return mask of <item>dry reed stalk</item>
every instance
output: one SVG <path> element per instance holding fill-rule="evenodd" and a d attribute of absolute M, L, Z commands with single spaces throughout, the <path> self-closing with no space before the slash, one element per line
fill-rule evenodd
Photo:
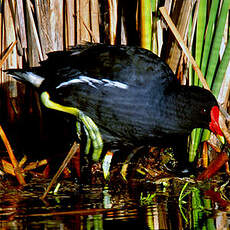
<path fill-rule="evenodd" d="M 225 76 L 222 83 L 221 88 L 218 95 L 218 102 L 225 108 L 227 108 L 228 100 L 229 100 L 230 86 L 230 63 L 229 61 L 228 67 L 226 71 Z M 222 59 L 224 51 L 226 48 L 226 47 L 228 40 L 229 30 L 228 30 L 230 22 L 230 17 L 228 17 L 226 21 L 226 24 L 224 32 L 224 36 L 222 41 L 222 45 L 221 54 L 220 53 L 221 59 Z"/>
<path fill-rule="evenodd" d="M 15 32 L 15 28 L 14 24 L 15 20 L 15 7 L 14 2 L 10 2 L 11 6 L 8 1 L 4 1 L 4 25 L 3 30 L 4 36 L 0 39 L 4 39 L 3 41 L 1 40 L 4 49 L 5 48 L 9 46 L 10 46 L 8 50 L 5 54 L 1 61 L 1 67 L 5 61 L 5 66 L 7 66 L 7 68 L 13 68 L 17 67 L 18 61 L 15 47 L 16 43 Z M 26 184 L 26 183 L 17 162 L 9 142 L 1 126 L 0 127 L 0 135 L 6 148 L 12 163 L 14 170 L 14 172 L 19 183 L 22 185 Z M 16 84 L 15 80 L 7 79 L 9 78 L 4 78 L 2 82 L 0 83 L 7 82 L 7 85 L 11 84 L 12 88 L 7 88 L 7 93 L 8 95 L 7 100 L 8 98 L 7 103 L 10 104 L 10 98 L 18 96 L 17 95 L 17 91 Z M 12 108 L 9 106 L 7 107 L 8 111 L 8 117 L 11 121 L 14 117 L 13 111 L 8 108 Z"/>
<path fill-rule="evenodd" d="M 2 68 L 2 66 L 6 60 L 9 56 L 9 55 L 12 51 L 17 42 L 18 41 L 13 41 L 15 42 L 11 43 L 7 51 L 4 55 L 2 59 L 0 61 L 0 68 Z"/>
<path fill-rule="evenodd" d="M 52 51 L 53 51 L 53 43 L 52 39 L 50 35 L 51 31 L 50 26 L 50 1 L 48 5 L 46 0 L 34 0 L 34 7 L 36 15 L 37 27 L 37 31 L 40 43 L 42 55 L 43 55 L 43 59 L 46 59 L 46 54 Z M 40 135 L 44 135 L 43 130 L 43 118 L 41 109 L 40 98 L 39 96 L 36 92 L 34 95 L 36 107 L 31 105 L 32 102 L 30 102 L 30 108 L 31 112 L 33 112 L 37 113 L 40 119 L 39 118 L 40 128 Z"/>
<path fill-rule="evenodd" d="M 9 45 L 16 40 L 15 33 L 15 9 L 16 9 L 14 1 L 4 1 L 4 10 L 3 15 L 4 13 L 3 28 L 3 35 L 2 40 L 3 50 L 6 50 Z M 12 122 L 15 118 L 15 112 L 12 108 L 11 105 L 11 101 L 18 96 L 18 94 L 15 80 L 9 77 L 4 72 L 2 79 L 3 86 L 6 90 L 6 92 L 5 97 L 6 95 L 5 103 L 7 107 L 6 106 L 6 111 L 3 111 L 7 114 L 7 118 L 8 122 Z M 11 52 L 11 53 L 3 65 L 3 69 L 13 68 L 17 68 L 19 66 L 18 61 L 19 59 L 17 55 L 16 49 L 15 45 Z"/>
<path fill-rule="evenodd" d="M 2 0 L 0 0 L 0 49 L 2 52 L 2 33 L 3 25 L 2 27 L 3 24 L 2 23 L 3 13 Z M 1 77 L 0 80 L 2 77 L 2 70 L 1 73 Z M 0 56 L 2 57 L 2 53 Z"/>
<path fill-rule="evenodd" d="M 157 21 L 157 39 L 158 47 L 158 51 L 157 55 L 160 56 L 161 56 L 161 53 L 164 41 L 163 43 L 163 27 L 160 19 L 158 20 Z"/>
<path fill-rule="evenodd" d="M 192 24 L 191 33 L 190 37 L 186 40 L 188 40 L 188 48 L 191 53 L 191 51 L 194 38 L 195 32 L 197 21 L 199 8 L 200 0 L 198 0 L 196 3 L 195 11 L 194 12 Z M 181 67 L 184 61 L 184 59 L 186 64 L 185 70 L 187 71 L 189 68 L 189 61 L 188 63 L 185 59 L 185 55 L 186 54 L 182 53 L 180 63 L 180 65 Z M 190 77 L 189 79 L 189 83 L 190 85 L 192 80 Z"/>
<path fill-rule="evenodd" d="M 0 5 L 1 3 L 0 12 L 0 49 L 1 53 L 0 56 L 2 59 L 2 47 L 3 49 L 2 44 L 2 29 L 3 29 L 2 25 L 3 11 L 2 4 L 2 0 L 1 0 Z M 0 85 L 1 83 L 3 78 L 3 74 L 1 69 L 0 71 Z"/>
<path fill-rule="evenodd" d="M 77 44 L 80 44 L 81 43 L 81 39 L 80 26 L 81 25 L 80 20 L 80 0 L 76 0 L 76 11 L 75 9 L 76 13 L 75 17 L 76 23 L 75 21 L 76 25 L 76 30 Z"/>
<path fill-rule="evenodd" d="M 15 10 L 14 5 L 10 5 L 8 1 L 4 1 L 4 19 L 3 24 L 4 22 L 4 27 L 3 34 L 4 32 L 3 39 L 3 49 L 6 50 L 15 40 L 16 42 L 15 31 L 14 23 L 15 19 Z M 11 50 L 11 55 L 8 57 L 7 62 L 5 62 L 7 69 L 8 67 L 13 68 L 17 67 L 17 59 L 16 50 L 14 49 Z M 9 77 L 4 79 L 8 82 L 10 82 L 10 81 Z M 6 14 L 7 16 L 7 17 L 5 16 Z"/>
<path fill-rule="evenodd" d="M 75 22 L 74 18 L 75 12 L 75 0 L 66 0 L 65 3 L 65 22 L 65 43 L 67 48 L 75 45 Z"/>
<path fill-rule="evenodd" d="M 95 41 L 97 40 L 92 31 L 84 22 L 82 18 L 79 19 L 81 20 L 83 25 L 88 32 L 91 37 L 93 42 L 97 42 Z M 88 41 L 84 41 L 82 40 L 83 43 L 86 43 Z"/>
<path fill-rule="evenodd" d="M 140 3 L 141 2 L 137 1 L 136 15 L 136 31 L 138 31 L 140 26 L 139 18 L 140 16 L 139 7 L 140 9 Z"/>
<path fill-rule="evenodd" d="M 26 163 L 27 159 L 27 156 L 23 156 L 23 157 L 19 162 L 19 167 L 24 167 L 22 166 Z"/>
<path fill-rule="evenodd" d="M 39 47 L 37 46 L 40 46 L 36 27 L 35 22 L 33 15 L 32 8 L 30 7 L 34 7 L 31 4 L 30 0 L 26 0 L 25 11 L 25 13 L 27 20 L 25 21 L 26 25 L 27 38 L 28 48 L 26 53 L 27 57 L 27 60 L 30 66 L 40 65 L 39 64 L 39 60 L 41 58 L 41 52 L 40 54 L 40 58 L 39 57 Z"/>
<path fill-rule="evenodd" d="M 18 24 L 19 35 L 20 39 L 21 47 L 23 48 L 27 48 L 27 42 L 25 26 L 24 12 L 23 1 L 21 0 L 17 0 L 16 9 Z"/>
<path fill-rule="evenodd" d="M 90 24 L 90 5 L 89 0 L 79 0 L 78 12 L 79 14 L 78 18 L 79 22 L 78 27 L 79 25 L 79 29 L 78 31 L 79 35 L 78 39 L 78 43 L 87 42 L 91 42 L 91 38 L 90 33 L 89 31 L 91 27 Z"/>
<path fill-rule="evenodd" d="M 15 173 L 15 172 L 14 168 L 12 164 L 8 162 L 3 159 L 1 159 L 2 167 L 4 172 L 8 174 L 11 174 L 12 176 L 16 176 Z"/>
<path fill-rule="evenodd" d="M 45 198 L 55 182 L 56 182 L 59 176 L 60 176 L 64 169 L 70 161 L 74 155 L 79 149 L 80 147 L 78 143 L 74 142 L 69 152 L 57 172 L 52 179 L 49 185 L 41 198 L 41 199 L 45 199 Z"/>
<path fill-rule="evenodd" d="M 101 42 L 100 41 L 100 37 L 99 24 L 99 14 L 100 16 L 99 5 L 98 0 L 90 0 L 90 6 L 91 22 L 91 29 L 93 37 L 93 41 L 97 43 Z"/>
<path fill-rule="evenodd" d="M 179 32 L 175 26 L 166 9 L 167 8 L 161 7 L 159 9 L 164 18 L 167 23 L 167 24 L 173 33 L 175 37 L 182 49 L 185 54 L 192 64 L 193 67 L 196 72 L 197 72 L 198 76 L 204 87 L 205 88 L 209 90 L 210 90 L 204 77 L 200 69 L 194 59 L 186 45 L 184 41 Z"/>
<path fill-rule="evenodd" d="M 11 161 L 14 168 L 14 172 L 18 181 L 21 185 L 25 185 L 26 183 L 24 179 L 23 174 L 21 172 L 20 168 L 16 159 L 13 152 L 9 142 L 1 126 L 0 127 L 0 135 L 3 141 L 9 155 Z"/>
<path fill-rule="evenodd" d="M 31 28 L 35 41 L 36 46 L 38 53 L 40 61 L 42 61 L 44 58 L 43 57 L 40 41 L 39 37 L 35 23 L 35 22 L 32 11 L 30 4 L 30 0 L 26 0 L 26 2 L 27 10 L 30 22 Z"/>
<path fill-rule="evenodd" d="M 191 51 L 194 38 L 195 31 L 197 22 L 199 8 L 200 0 L 197 0 L 197 1 L 194 14 L 193 16 L 193 20 L 192 25 L 191 34 L 190 38 L 188 42 L 188 46 L 191 53 Z"/>
<path fill-rule="evenodd" d="M 49 19 L 49 23 L 50 27 L 48 33 L 49 31 L 49 37 L 52 43 L 52 50 L 63 50 L 63 23 L 64 19 L 63 12 L 63 8 L 64 4 L 63 0 L 50 0 L 50 4 L 48 10 Z"/>
<path fill-rule="evenodd" d="M 122 18 L 121 21 L 121 45 L 127 45 L 127 39 L 124 23 L 124 18 Z"/>
<path fill-rule="evenodd" d="M 219 95 L 218 96 L 218 102 L 225 108 L 227 108 L 228 100 L 229 100 L 230 88 L 230 63 L 226 72 L 224 80 L 223 80 Z"/>
<path fill-rule="evenodd" d="M 46 53 L 46 38 L 45 36 L 41 36 L 43 35 L 43 31 L 48 31 L 47 28 L 48 23 L 47 22 L 47 15 L 43 15 L 44 11 L 46 11 L 42 8 L 43 4 L 42 1 L 38 0 L 35 0 L 34 3 L 34 10 L 36 14 L 37 27 L 37 31 L 40 42 L 42 55 L 43 55 L 43 59 L 45 59 Z"/>
<path fill-rule="evenodd" d="M 183 39 L 185 38 L 188 30 L 189 20 L 191 16 L 193 4 L 193 2 L 192 0 L 188 0 L 186 1 L 182 1 L 182 6 L 180 7 L 176 7 L 175 10 L 174 15 L 179 15 L 177 22 L 177 28 Z M 173 41 L 172 43 L 172 47 L 170 48 L 167 60 L 166 60 L 170 67 L 173 71 L 175 73 L 177 69 L 181 55 L 181 51 L 176 42 Z"/>
<path fill-rule="evenodd" d="M 172 0 L 165 0 L 164 6 L 167 10 L 169 14 L 171 13 L 172 5 Z"/>
<path fill-rule="evenodd" d="M 97 0 L 90 0 L 87 2 L 85 2 L 81 0 L 77 0 L 76 5 L 76 14 L 77 34 L 77 44 L 83 44 L 87 42 L 100 42 L 99 25 L 99 8 Z M 96 9 L 92 9 L 92 7 L 94 8 Z"/>
<path fill-rule="evenodd" d="M 24 169 L 23 171 L 25 172 L 28 171 L 35 169 L 42 166 L 47 165 L 48 161 L 45 159 L 43 160 L 29 163 Z"/>
<path fill-rule="evenodd" d="M 193 17 L 191 33 L 190 38 L 187 37 L 188 48 L 191 53 L 191 51 L 194 38 L 195 31 L 197 22 L 199 6 L 200 2 L 200 0 L 197 0 L 197 1 L 194 14 Z M 185 54 L 183 52 L 180 58 L 179 66 L 179 70 L 181 70 L 181 74 L 184 69 L 183 66 L 183 64 L 184 60 L 187 66 L 185 69 L 185 73 L 188 70 L 189 66 L 189 62 L 187 62 L 185 58 Z M 181 81 L 182 84 L 186 84 L 186 77 L 182 76 L 183 77 L 183 81 Z M 192 15 L 193 14 L 190 14 L 190 18 L 187 20 L 190 20 Z M 187 26 L 187 30 L 190 28 L 189 27 L 189 26 Z M 191 78 L 188 79 L 191 81 Z M 187 35 L 188 31 L 186 33 Z M 185 75 L 184 73 L 183 75 Z M 189 84 L 191 84 L 190 82 Z M 179 71 L 178 72 L 179 74 Z"/>
<path fill-rule="evenodd" d="M 199 7 L 200 1 L 201 0 L 198 0 L 196 4 L 195 10 L 194 12 L 192 26 L 190 38 L 188 40 L 188 48 L 191 53 L 191 51 L 194 38 L 195 31 L 197 22 L 198 14 Z M 182 53 L 179 66 L 183 66 L 182 65 L 184 61 L 185 54 L 183 53 Z M 186 61 L 187 66 L 186 69 L 188 69 L 188 67 L 189 63 L 187 62 Z"/>
<path fill-rule="evenodd" d="M 110 44 L 115 45 L 116 41 L 117 24 L 117 12 L 118 12 L 117 10 L 118 4 L 117 0 L 108 0 L 109 12 L 109 32 Z"/>
<path fill-rule="evenodd" d="M 208 166 L 208 149 L 207 142 L 204 142 L 203 144 L 202 159 L 202 164 L 203 168 L 207 168 Z"/>
<path fill-rule="evenodd" d="M 49 17 L 50 13 L 49 8 L 46 1 L 36 0 L 34 4 L 37 17 L 37 21 L 39 37 L 40 38 L 43 55 L 44 58 L 46 54 L 47 53 L 53 50 L 53 42 L 49 34 L 50 32 L 50 22 Z"/>

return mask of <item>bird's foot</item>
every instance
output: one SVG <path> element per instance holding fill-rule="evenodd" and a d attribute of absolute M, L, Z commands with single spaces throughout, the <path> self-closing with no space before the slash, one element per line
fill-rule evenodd
<path fill-rule="evenodd" d="M 103 147 L 103 143 L 100 132 L 97 126 L 91 118 L 87 116 L 81 111 L 79 109 L 78 118 L 84 125 L 85 132 L 87 137 L 86 146 L 85 150 L 85 154 L 88 154 L 90 149 L 91 144 L 91 140 L 94 150 L 92 156 L 93 161 L 98 161 L 101 155 L 101 154 Z"/>
<path fill-rule="evenodd" d="M 90 150 L 91 145 L 91 141 L 92 141 L 93 149 L 92 157 L 93 161 L 98 161 L 101 155 L 101 154 L 103 147 L 103 143 L 100 132 L 97 126 L 91 118 L 87 116 L 80 110 L 76 108 L 67 106 L 64 106 L 54 102 L 51 100 L 48 92 L 43 92 L 41 95 L 41 100 L 44 105 L 48 108 L 60 111 L 74 115 L 77 119 L 76 127 L 78 136 L 82 135 L 81 134 L 80 127 L 80 122 L 82 122 L 87 138 L 85 152 L 85 154 L 88 154 Z"/>

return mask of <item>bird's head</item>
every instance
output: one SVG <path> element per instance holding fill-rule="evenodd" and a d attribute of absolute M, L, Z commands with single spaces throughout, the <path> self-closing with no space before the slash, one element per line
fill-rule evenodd
<path fill-rule="evenodd" d="M 220 111 L 217 100 L 216 99 L 213 94 L 209 91 L 200 87 L 192 86 L 185 86 L 182 88 L 183 92 L 183 97 L 185 101 L 184 103 L 185 105 L 184 111 L 186 114 L 188 120 L 189 120 L 191 129 L 196 128 L 203 128 L 208 129 L 214 133 L 223 144 L 224 142 L 224 136 L 219 124 Z"/>

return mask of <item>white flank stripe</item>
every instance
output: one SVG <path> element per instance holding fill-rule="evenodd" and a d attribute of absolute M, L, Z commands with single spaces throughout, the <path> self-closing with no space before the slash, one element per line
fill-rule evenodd
<path fill-rule="evenodd" d="M 66 82 L 62 82 L 61 84 L 56 87 L 57 89 L 61 87 L 69 85 L 75 83 L 82 83 L 82 80 L 78 79 L 73 79 L 71 80 Z"/>
<path fill-rule="evenodd" d="M 121 83 L 117 81 L 113 81 L 106 79 L 99 80 L 97 79 L 92 78 L 85 76 L 79 76 L 79 78 L 70 80 L 62 83 L 56 87 L 57 89 L 61 87 L 77 83 L 86 83 L 91 86 L 95 88 L 99 88 L 96 86 L 101 85 L 103 85 L 107 87 L 115 87 L 123 89 L 127 89 L 128 87 L 128 85 Z"/>
<path fill-rule="evenodd" d="M 105 86 L 114 87 L 125 89 L 129 88 L 127 87 L 129 86 L 125 84 L 117 81 L 113 81 L 106 79 L 102 79 L 103 82 L 106 82 Z"/>

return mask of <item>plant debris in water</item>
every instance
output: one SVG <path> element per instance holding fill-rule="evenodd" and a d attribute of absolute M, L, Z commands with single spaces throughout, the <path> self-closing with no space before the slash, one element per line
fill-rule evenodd
<path fill-rule="evenodd" d="M 46 190 L 50 183 L 52 176 L 47 174 L 46 169 L 53 166 L 49 164 L 38 167 L 33 167 L 29 170 L 23 172 L 26 180 L 27 184 L 23 186 L 19 185 L 15 177 L 10 174 L 4 173 L 4 168 L 1 167 L 2 172 L 0 185 L 1 211 L 0 213 L 1 219 L 6 221 L 23 218 L 45 218 L 59 216 L 86 215 L 98 215 L 104 213 L 115 213 L 126 209 L 130 211 L 137 208 L 147 209 L 159 203 L 162 203 L 161 198 L 166 202 L 173 202 L 175 207 L 178 207 L 179 212 L 186 226 L 189 226 L 189 217 L 193 217 L 193 226 L 199 226 L 198 224 L 202 218 L 206 218 L 214 213 L 211 205 L 206 201 L 215 202 L 219 209 L 228 210 L 230 206 L 230 202 L 227 198 L 230 194 L 229 180 L 226 174 L 222 170 L 214 175 L 211 180 L 201 181 L 197 180 L 192 177 L 179 178 L 164 171 L 164 165 L 168 163 L 172 164 L 176 163 L 172 156 L 171 149 L 163 150 L 155 148 L 150 148 L 146 153 L 135 156 L 128 162 L 125 175 L 120 175 L 124 162 L 111 163 L 109 178 L 104 178 L 102 163 L 95 164 L 88 170 L 86 175 L 88 184 L 84 184 L 84 171 L 81 177 L 76 177 L 74 164 L 70 162 L 57 180 L 45 199 L 40 199 Z M 22 168 L 26 168 L 29 165 L 39 165 L 39 163 L 26 163 L 31 160 L 24 158 Z"/>

